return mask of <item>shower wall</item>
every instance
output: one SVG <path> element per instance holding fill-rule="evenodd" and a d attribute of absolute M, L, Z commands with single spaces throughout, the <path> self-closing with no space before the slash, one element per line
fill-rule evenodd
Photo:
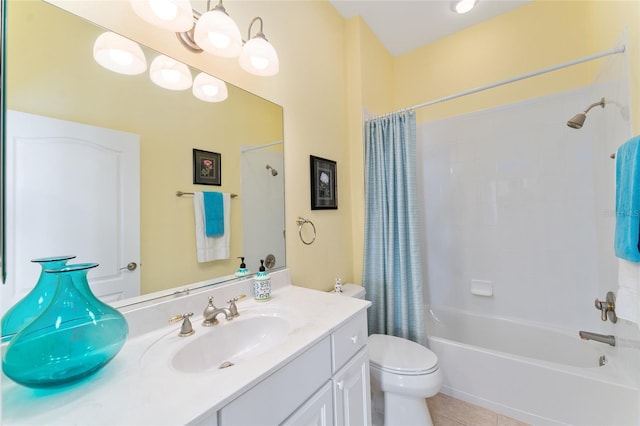
<path fill-rule="evenodd" d="M 581 131 L 565 126 L 568 119 L 602 97 L 619 94 L 620 81 L 604 78 L 599 85 L 552 95 L 469 114 L 418 125 L 418 166 L 423 236 L 426 303 L 453 307 L 490 315 L 515 318 L 557 326 L 570 330 L 610 331 L 593 306 L 595 297 L 603 298 L 607 290 L 615 290 L 617 273 L 613 247 L 615 176 L 615 161 L 608 156 L 630 137 L 630 121 L 620 112 L 629 105 L 613 105 L 591 110 Z M 471 294 L 472 281 L 493 295 L 483 296 Z"/>
<path fill-rule="evenodd" d="M 284 220 L 284 156 L 282 150 L 267 147 L 245 151 L 256 147 L 249 145 L 241 145 L 241 195 L 243 234 L 243 252 L 233 255 L 238 256 L 244 256 L 247 267 L 254 273 L 258 271 L 260 264 L 259 260 L 264 259 L 270 254 L 274 255 L 276 261 L 274 267 L 285 267 Z M 269 165 L 278 172 L 275 176 L 265 167 Z M 282 244 L 273 244 L 277 241 L 282 241 Z"/>

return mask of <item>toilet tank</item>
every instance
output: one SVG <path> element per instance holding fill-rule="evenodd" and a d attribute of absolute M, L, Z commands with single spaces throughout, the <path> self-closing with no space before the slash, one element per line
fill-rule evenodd
<path fill-rule="evenodd" d="M 347 283 L 342 285 L 342 296 L 352 297 L 360 299 L 364 299 L 366 293 L 365 289 L 361 286 L 356 284 Z"/>

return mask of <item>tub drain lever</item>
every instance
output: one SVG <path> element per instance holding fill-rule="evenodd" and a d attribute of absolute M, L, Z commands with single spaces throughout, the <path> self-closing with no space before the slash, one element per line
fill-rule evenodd
<path fill-rule="evenodd" d="M 607 321 L 608 318 L 612 323 L 617 323 L 617 316 L 615 312 L 615 296 L 613 292 L 609 291 L 606 295 L 606 301 L 595 300 L 595 308 L 601 311 L 601 317 L 602 321 Z"/>

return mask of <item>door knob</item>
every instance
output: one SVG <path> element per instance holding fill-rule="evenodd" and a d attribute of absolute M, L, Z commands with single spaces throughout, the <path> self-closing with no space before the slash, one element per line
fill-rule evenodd
<path fill-rule="evenodd" d="M 120 268 L 120 270 L 122 270 L 126 269 L 130 271 L 133 271 L 138 268 L 136 267 L 138 266 L 136 262 L 130 262 L 124 267 Z"/>

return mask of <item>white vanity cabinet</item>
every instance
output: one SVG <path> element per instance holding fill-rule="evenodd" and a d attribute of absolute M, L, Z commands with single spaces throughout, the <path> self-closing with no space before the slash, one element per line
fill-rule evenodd
<path fill-rule="evenodd" d="M 368 349 L 366 345 L 368 336 L 366 311 L 361 311 L 352 319 L 343 325 L 331 335 L 332 345 L 332 375 L 335 421 L 336 426 L 351 425 L 371 425 L 371 404 Z"/>
<path fill-rule="evenodd" d="M 218 411 L 217 421 L 220 426 L 236 425 L 276 425 L 297 426 L 301 425 L 334 426 L 350 425 L 357 426 L 371 425 L 370 402 L 369 366 L 367 347 L 367 332 L 366 311 L 361 311 L 320 342 Z"/>
<path fill-rule="evenodd" d="M 71 424 L 95 424 L 108 425 L 131 424 L 146 426 L 185 424 L 215 426 L 308 426 L 371 425 L 366 310 L 370 302 L 290 285 L 287 271 L 276 271 L 272 276 L 272 300 L 267 304 L 245 299 L 239 307 L 241 315 L 237 320 L 206 329 L 194 321 L 195 337 L 177 337 L 179 326 L 172 324 L 166 325 L 167 319 L 179 312 L 189 312 L 203 305 L 210 296 L 218 300 L 227 300 L 239 294 L 246 294 L 254 287 L 251 279 L 217 286 L 176 299 L 137 306 L 124 313 L 133 331 L 115 360 L 93 378 L 78 385 L 33 397 L 32 391 L 6 378 L 0 381 L 2 400 L 12 402 L 3 405 L 0 420 L 1 425 L 44 424 L 65 426 Z M 279 335 L 277 343 L 263 352 L 237 352 L 251 347 L 255 334 L 249 340 L 232 337 L 258 330 L 255 324 L 267 324 L 262 318 L 279 316 L 287 324 L 286 335 Z M 183 372 L 174 361 L 187 350 L 196 370 Z M 218 369 L 218 357 L 226 359 L 232 356 L 235 361 L 233 368 Z M 180 392 L 162 392 L 168 383 Z M 206 338 L 209 345 L 203 348 L 196 342 Z M 212 358 L 201 356 L 199 351 L 211 351 Z M 220 355 L 224 348 L 237 355 Z"/>
<path fill-rule="evenodd" d="M 336 416 L 335 423 L 340 426 L 345 425 L 357 426 L 358 425 L 371 425 L 371 402 L 369 376 L 369 360 L 367 348 L 365 347 L 359 351 L 357 355 L 344 366 L 333 378 L 334 410 Z"/>
<path fill-rule="evenodd" d="M 281 425 L 283 426 L 334 426 L 333 386 L 331 382 L 328 382 L 317 392 L 302 406 Z"/>

